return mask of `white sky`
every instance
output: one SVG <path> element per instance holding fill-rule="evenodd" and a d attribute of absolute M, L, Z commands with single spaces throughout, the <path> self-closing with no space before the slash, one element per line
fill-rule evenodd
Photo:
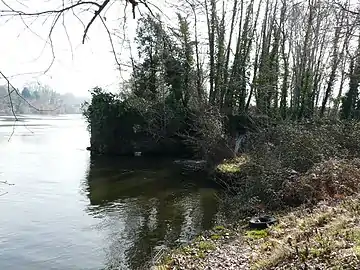
<path fill-rule="evenodd" d="M 49 45 L 43 50 L 50 27 L 51 20 L 43 24 L 45 17 L 39 19 L 32 24 L 31 28 L 36 34 L 29 31 L 19 17 L 13 19 L 7 22 L 8 17 L 0 17 L 0 69 L 6 76 L 10 78 L 15 87 L 21 88 L 26 82 L 36 80 L 48 84 L 56 91 L 60 93 L 70 92 L 78 96 L 88 95 L 88 90 L 97 85 L 105 87 L 112 91 L 116 91 L 120 82 L 119 73 L 116 69 L 116 65 L 107 33 L 100 20 L 96 20 L 89 31 L 89 39 L 82 45 L 83 26 L 70 12 L 65 18 L 66 28 L 71 41 L 71 47 L 61 20 L 60 20 L 52 35 L 55 52 L 55 62 L 45 76 L 43 73 L 51 63 L 52 57 L 51 49 Z M 25 11 L 27 9 L 18 2 L 24 3 L 34 11 L 46 9 L 46 3 L 51 3 L 51 8 L 56 8 L 59 2 L 55 0 L 48 1 L 32 0 L 7 0 L 7 4 Z M 110 29 L 121 28 L 123 7 L 113 5 L 106 15 L 108 25 Z M 130 36 L 134 34 L 136 23 L 132 18 L 131 9 L 127 9 L 128 14 L 126 34 Z M 121 46 L 115 38 L 117 52 L 121 53 Z M 80 15 L 85 24 L 90 15 Z M 0 1 L 0 11 L 6 8 Z M 30 18 L 26 20 L 29 25 L 34 18 Z M 0 84 L 5 84 L 4 80 L 0 78 Z M 40 72 L 35 74 L 25 74 L 23 73 Z M 122 59 L 128 59 L 125 55 Z"/>
<path fill-rule="evenodd" d="M 0 5 L 0 70 L 7 76 L 11 78 L 11 82 L 17 87 L 21 88 L 27 82 L 36 80 L 48 84 L 56 91 L 60 93 L 70 92 L 79 96 L 88 95 L 88 90 L 96 85 L 101 86 L 111 91 L 117 91 L 122 78 L 127 78 L 129 74 L 124 67 L 121 77 L 116 65 L 107 33 L 99 19 L 95 20 L 88 34 L 89 39 L 82 46 L 83 27 L 70 11 L 66 16 L 65 22 L 71 43 L 71 48 L 61 20 L 60 19 L 52 35 L 56 59 L 50 70 L 44 75 L 42 74 L 50 64 L 52 57 L 51 48 L 48 44 L 43 52 L 45 41 L 49 33 L 51 19 L 44 23 L 45 17 L 38 18 L 38 20 L 32 23 L 34 18 L 28 18 L 26 22 L 31 24 L 31 28 L 36 34 L 29 31 L 19 17 L 6 22 L 10 17 L 2 17 L 2 10 L 7 9 L 3 3 L 4 1 L 12 7 L 19 10 L 37 12 L 35 11 L 60 8 L 63 0 L 1 0 Z M 111 32 L 123 37 L 124 33 L 130 39 L 134 38 L 136 27 L 136 20 L 133 20 L 130 5 L 127 9 L 126 30 L 123 29 L 124 19 L 124 0 L 111 0 L 112 5 L 102 13 Z M 163 11 L 162 18 L 166 24 L 173 27 L 177 27 L 176 10 L 176 5 L 180 6 L 181 2 L 177 0 L 149 0 Z M 122 54 L 118 58 L 121 62 L 128 63 L 129 51 L 121 45 L 120 38 L 114 38 L 116 52 Z M 199 20 L 198 27 L 200 38 L 203 31 L 206 35 L 206 29 L 201 14 L 197 14 Z M 92 14 L 87 14 L 77 10 L 76 12 L 86 25 Z M 233 0 L 225 0 L 226 4 L 225 10 L 232 9 Z M 150 5 L 155 14 L 159 11 L 155 7 Z M 146 11 L 145 6 L 139 5 L 142 11 Z M 35 74 L 23 75 L 31 72 L 39 72 Z M 6 83 L 0 77 L 0 84 Z M 142 16 L 136 10 L 137 17 Z M 73 0 L 64 0 L 69 3 Z"/>
<path fill-rule="evenodd" d="M 0 0 L 0 70 L 9 78 L 15 87 L 21 88 L 29 81 L 38 81 L 49 85 L 56 91 L 60 93 L 70 92 L 78 96 L 89 95 L 88 90 L 95 86 L 101 86 L 111 91 L 118 91 L 122 78 L 127 79 L 129 74 L 126 70 L 130 68 L 123 67 L 121 75 L 117 68 L 108 35 L 100 20 L 96 19 L 89 30 L 88 39 L 83 46 L 81 43 L 84 29 L 79 20 L 75 18 L 71 12 L 66 15 L 65 22 L 71 43 L 71 48 L 61 19 L 52 34 L 55 51 L 55 62 L 44 76 L 43 72 L 48 68 L 52 60 L 51 45 L 47 45 L 45 50 L 43 50 L 49 31 L 53 17 L 44 23 L 45 17 L 40 17 L 33 23 L 34 17 L 26 18 L 26 23 L 32 27 L 30 32 L 19 17 L 6 22 L 10 17 L 2 17 L 1 10 L 8 10 L 3 1 L 14 9 L 26 12 L 35 12 L 61 8 L 62 0 Z M 132 17 L 131 6 L 126 9 L 126 28 L 124 32 L 124 0 L 113 0 L 109 9 L 105 8 L 103 14 L 106 18 L 106 22 L 111 32 L 115 33 L 122 38 L 125 34 L 130 40 L 135 36 L 136 22 Z M 184 8 L 183 4 L 176 0 L 154 0 L 147 3 L 156 3 L 156 7 L 150 4 L 150 7 L 155 14 L 162 10 L 162 18 L 168 26 L 177 27 L 177 21 L 176 12 L 180 12 L 179 7 Z M 129 63 L 129 51 L 122 45 L 119 38 L 113 37 L 116 52 L 121 55 L 118 59 L 124 63 Z M 206 32 L 205 20 L 200 18 L 202 14 L 198 14 L 198 33 L 201 39 L 201 28 Z M 78 11 L 76 12 L 86 25 L 92 15 Z M 226 0 L 227 8 L 232 7 L 232 0 Z M 142 13 L 148 10 L 142 5 L 138 5 Z M 4 84 L 6 80 L 0 79 L 0 84 Z M 137 18 L 141 16 L 136 9 Z M 72 0 L 63 0 L 70 4 Z M 26 74 L 32 72 L 38 72 L 35 74 Z M 134 57 L 136 53 L 133 47 Z"/>

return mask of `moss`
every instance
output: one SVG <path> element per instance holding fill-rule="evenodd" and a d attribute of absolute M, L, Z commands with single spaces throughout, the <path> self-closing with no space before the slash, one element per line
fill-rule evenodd
<path fill-rule="evenodd" d="M 221 225 L 218 225 L 214 227 L 214 230 L 218 231 L 222 231 L 225 230 L 225 227 Z"/>
<path fill-rule="evenodd" d="M 239 173 L 241 170 L 241 166 L 248 162 L 248 156 L 244 155 L 242 155 L 242 156 L 234 158 L 235 159 L 228 160 L 223 163 L 222 163 L 217 166 L 217 170 L 221 172 L 222 173 Z"/>
<path fill-rule="evenodd" d="M 311 255 L 312 256 L 316 258 L 316 257 L 320 257 L 321 255 L 321 250 L 317 248 L 311 248 L 309 252 Z"/>
<path fill-rule="evenodd" d="M 267 237 L 269 234 L 267 230 L 251 230 L 246 232 L 246 237 L 252 239 L 259 239 Z"/>
<path fill-rule="evenodd" d="M 206 255 L 203 251 L 199 251 L 196 256 L 198 258 L 203 259 L 207 256 Z"/>
<path fill-rule="evenodd" d="M 271 241 L 268 241 L 264 242 L 261 246 L 261 250 L 266 251 L 264 252 L 268 251 L 272 251 L 270 250 L 274 247 L 274 243 Z"/>
<path fill-rule="evenodd" d="M 167 270 L 168 269 L 167 265 L 159 265 L 155 267 L 155 270 Z"/>
<path fill-rule="evenodd" d="M 299 229 L 301 230 L 305 230 L 307 227 L 307 225 L 305 221 L 301 221 L 303 222 L 299 223 Z"/>
<path fill-rule="evenodd" d="M 200 235 L 198 236 L 194 239 L 194 242 L 199 242 L 203 240 L 203 236 Z"/>
<path fill-rule="evenodd" d="M 174 260 L 171 255 L 168 254 L 164 256 L 161 261 L 161 264 L 157 266 L 156 270 L 168 269 L 167 266 L 169 266 L 173 264 L 174 262 Z"/>
<path fill-rule="evenodd" d="M 360 229 L 355 228 L 355 229 L 352 230 L 352 237 L 354 242 L 358 245 L 360 245 Z"/>
<path fill-rule="evenodd" d="M 239 168 L 238 164 L 222 164 L 218 166 L 218 168 L 221 172 L 226 173 L 235 173 L 240 172 L 240 168 Z"/>
<path fill-rule="evenodd" d="M 214 234 L 209 237 L 213 240 L 218 240 L 222 238 L 222 236 L 217 234 Z"/>
<path fill-rule="evenodd" d="M 285 227 L 283 223 L 278 223 L 272 226 L 273 230 L 280 231 L 282 231 L 284 228 Z"/>
<path fill-rule="evenodd" d="M 200 241 L 197 246 L 198 246 L 199 250 L 203 251 L 207 251 L 214 250 L 216 248 L 214 243 L 210 241 Z"/>
<path fill-rule="evenodd" d="M 192 250 L 192 248 L 188 246 L 185 246 L 181 247 L 181 253 L 186 254 L 191 254 Z"/>
<path fill-rule="evenodd" d="M 359 259 L 360 257 L 360 245 L 357 245 L 353 247 L 353 250 L 355 254 Z"/>
<path fill-rule="evenodd" d="M 318 225 L 316 226 L 321 227 L 328 223 L 332 215 L 331 211 L 326 213 L 322 214 L 318 216 L 316 220 L 316 224 L 314 225 Z"/>

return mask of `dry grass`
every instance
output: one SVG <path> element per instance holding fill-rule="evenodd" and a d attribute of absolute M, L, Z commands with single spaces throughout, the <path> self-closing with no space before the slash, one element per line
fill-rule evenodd
<path fill-rule="evenodd" d="M 252 269 L 359 269 L 360 263 L 360 225 L 359 221 L 360 207 L 360 198 L 349 198 L 335 205 L 329 203 L 320 205 L 311 211 L 307 210 L 301 210 L 291 213 L 280 218 L 281 222 L 268 230 L 269 236 L 259 240 L 254 240 L 252 244 L 253 248 L 253 255 L 251 259 L 251 263 Z"/>
<path fill-rule="evenodd" d="M 343 123 L 304 124 L 284 123 L 262 131 L 249 134 L 244 146 L 244 152 L 240 157 L 228 160 L 217 166 L 214 179 L 222 185 L 233 194 L 239 194 L 239 202 L 233 203 L 242 206 L 248 201 L 253 198 L 273 210 L 288 206 L 298 206 L 305 203 L 313 204 L 319 201 L 337 196 L 348 196 L 360 192 L 359 177 L 360 179 L 360 151 L 352 151 L 357 148 L 355 142 L 359 142 L 360 126 L 351 128 Z"/>
<path fill-rule="evenodd" d="M 330 124 L 321 125 L 279 125 L 269 131 L 259 132 L 250 137 L 245 148 L 245 154 L 237 158 L 226 161 L 216 167 L 215 179 L 232 193 L 240 195 L 231 198 L 231 202 L 237 209 L 256 208 L 278 210 L 302 205 L 300 210 L 291 210 L 277 216 L 280 223 L 264 231 L 257 232 L 233 231 L 233 235 L 240 234 L 233 242 L 225 243 L 217 240 L 223 238 L 216 233 L 199 246 L 199 241 L 179 253 L 172 253 L 169 269 L 319 269 L 360 269 L 360 194 L 360 161 L 359 151 L 360 134 L 360 126 L 352 127 L 345 124 Z"/>
<path fill-rule="evenodd" d="M 360 189 L 360 159 L 354 159 L 350 160 L 342 159 L 331 159 L 316 165 L 303 175 L 300 175 L 296 181 L 285 181 L 283 190 L 284 200 L 286 203 L 297 201 L 300 203 L 304 203 L 312 201 L 315 202 L 332 198 L 341 198 L 358 193 Z"/>
<path fill-rule="evenodd" d="M 290 206 L 295 207 L 304 204 L 315 204 L 320 201 L 335 198 L 344 198 L 355 194 L 360 193 L 360 159 L 341 159 L 333 158 L 314 165 L 311 169 L 304 173 L 300 173 L 295 171 L 290 168 L 285 168 L 271 156 L 267 156 L 264 160 L 245 155 L 235 159 L 227 161 L 217 166 L 219 173 L 215 179 L 217 181 L 235 194 L 240 194 L 235 199 L 241 199 L 236 202 L 233 197 L 229 198 L 236 207 L 242 207 L 246 205 L 256 197 L 255 204 L 264 204 L 267 209 L 277 210 Z M 254 205 L 249 205 L 249 208 L 254 207 Z"/>
<path fill-rule="evenodd" d="M 192 241 L 189 245 L 185 245 L 173 250 L 168 254 L 162 258 L 161 262 L 155 267 L 155 270 L 176 269 L 198 269 L 196 268 L 192 268 L 196 265 L 203 263 L 205 258 L 214 251 L 217 247 L 223 245 L 220 243 L 228 242 L 228 239 L 232 236 L 233 232 L 223 226 L 218 225 L 211 230 L 204 232 L 203 231 L 203 235 L 199 236 Z"/>
<path fill-rule="evenodd" d="M 288 269 L 360 269 L 360 196 L 355 197 L 349 197 L 343 200 L 329 200 L 311 208 L 302 208 L 277 216 L 279 223 L 265 230 L 255 231 L 244 230 L 244 228 L 231 232 L 232 238 L 228 241 L 214 241 L 202 237 L 197 239 L 190 245 L 177 250 L 170 254 L 157 269 L 247 269 L 260 270 L 269 269 L 273 270 Z M 228 230 L 221 229 L 220 233 L 216 229 L 212 232 L 221 235 L 228 235 Z M 226 247 L 227 251 L 232 244 L 235 251 L 231 254 L 222 251 Z M 240 266 L 235 254 L 243 258 Z M 230 262 L 224 266 L 220 266 L 224 260 Z"/>

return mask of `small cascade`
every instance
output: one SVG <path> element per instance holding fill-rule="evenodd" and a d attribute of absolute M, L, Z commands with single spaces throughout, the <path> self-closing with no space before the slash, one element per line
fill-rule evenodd
<path fill-rule="evenodd" d="M 237 155 L 240 149 L 240 148 L 244 142 L 245 140 L 245 134 L 237 134 L 237 136 L 235 140 L 235 145 L 234 154 Z"/>

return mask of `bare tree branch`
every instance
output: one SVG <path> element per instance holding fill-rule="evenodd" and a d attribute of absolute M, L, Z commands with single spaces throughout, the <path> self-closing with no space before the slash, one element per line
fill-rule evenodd
<path fill-rule="evenodd" d="M 106 17 L 102 17 L 102 12 L 104 16 L 107 14 L 106 13 L 115 2 L 115 0 L 112 1 L 108 0 L 103 0 L 103 2 L 78 0 L 76 1 L 71 0 L 69 4 L 65 4 L 64 0 L 62 2 L 61 6 L 57 8 L 33 12 L 14 8 L 4 0 L 0 0 L 7 9 L 0 10 L 0 17 L 11 17 L 8 19 L 12 19 L 15 17 L 19 17 L 25 26 L 25 28 L 35 35 L 42 39 L 37 33 L 32 30 L 30 26 L 40 17 L 46 16 L 43 24 L 47 22 L 52 16 L 53 18 L 48 35 L 43 48 L 38 58 L 42 55 L 47 45 L 50 45 L 52 58 L 50 63 L 43 73 L 46 74 L 54 64 L 55 60 L 55 50 L 53 42 L 52 35 L 56 26 L 59 22 L 60 18 L 62 18 L 62 24 L 70 46 L 71 53 L 73 59 L 73 50 L 68 32 L 67 32 L 65 20 L 65 15 L 69 10 L 84 28 L 82 39 L 82 44 L 84 44 L 91 26 L 92 26 L 97 17 L 101 17 L 101 20 L 109 36 L 109 39 L 117 65 L 120 66 L 114 50 L 114 43 L 111 37 L 110 31 L 104 23 L 106 21 Z M 148 2 L 145 0 L 122 0 L 125 5 L 125 11 L 129 3 L 132 7 L 133 18 L 135 19 L 135 8 L 138 7 L 139 3 L 145 6 L 152 16 L 156 17 L 152 12 Z M 78 16 L 85 12 L 90 12 L 95 8 L 94 12 L 90 20 L 86 23 Z M 36 17 L 29 25 L 24 19 L 28 17 Z"/>
<path fill-rule="evenodd" d="M 67 28 L 65 22 L 65 13 L 63 13 L 62 16 L 62 25 L 64 29 L 70 48 L 72 57 L 72 60 L 74 60 L 74 56 L 73 47 L 71 42 L 70 37 L 68 33 Z M 63 4 L 63 8 L 65 5 L 64 0 L 62 2 Z"/>
<path fill-rule="evenodd" d="M 0 184 L 3 184 L 11 186 L 15 184 L 12 184 L 7 181 L 0 181 Z M 9 192 L 2 192 L 4 193 L 0 193 L 0 196 L 2 196 L 8 193 Z"/>
<path fill-rule="evenodd" d="M 15 184 L 12 184 L 7 181 L 0 181 L 1 184 L 11 185 L 10 186 Z"/>
<path fill-rule="evenodd" d="M 84 32 L 82 40 L 82 44 L 84 44 L 86 36 L 88 32 L 90 27 L 93 23 L 95 20 L 106 6 L 110 1 L 111 0 L 105 0 L 102 4 L 97 11 L 96 10 L 94 15 L 87 25 Z"/>
<path fill-rule="evenodd" d="M 335 4 L 336 5 L 342 9 L 343 10 L 353 15 L 359 16 L 360 14 L 360 12 L 351 10 L 350 9 L 346 7 L 342 4 L 339 2 L 334 2 Z"/>
<path fill-rule="evenodd" d="M 49 112 L 57 110 L 60 107 L 58 107 L 54 109 L 44 110 L 45 109 L 40 109 L 31 104 L 28 100 L 23 97 L 16 87 L 12 85 L 8 77 L 4 75 L 4 73 L 0 71 L 0 75 L 4 78 L 7 83 L 7 89 L 8 93 L 7 95 L 9 98 L 10 103 L 11 107 L 12 113 L 16 121 L 18 121 L 18 119 L 14 110 L 11 94 L 14 93 L 30 107 L 40 112 Z"/>
<path fill-rule="evenodd" d="M 50 14 L 57 14 L 62 13 L 66 11 L 74 9 L 74 8 L 86 5 L 87 6 L 96 6 L 99 8 L 102 6 L 96 2 L 90 1 L 79 1 L 74 4 L 58 9 L 47 10 L 36 12 L 27 12 L 19 10 L 16 10 L 12 8 L 3 0 L 0 1 L 4 3 L 5 7 L 6 6 L 10 9 L 8 10 L 0 10 L 0 16 L 38 16 Z"/>
<path fill-rule="evenodd" d="M 117 58 L 115 49 L 113 41 L 110 30 L 108 28 L 103 18 L 101 16 L 99 17 L 104 27 L 105 28 L 108 35 L 109 41 L 111 45 L 112 51 L 115 61 L 119 68 L 121 68 L 121 65 L 118 59 Z"/>

